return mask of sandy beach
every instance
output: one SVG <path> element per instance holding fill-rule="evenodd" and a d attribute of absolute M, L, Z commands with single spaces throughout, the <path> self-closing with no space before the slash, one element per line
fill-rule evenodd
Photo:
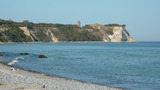
<path fill-rule="evenodd" d="M 99 85 L 88 83 L 84 83 L 79 81 L 67 79 L 55 76 L 46 75 L 41 73 L 34 72 L 20 69 L 18 67 L 18 71 L 11 71 L 11 67 L 2 63 L 0 63 L 0 90 L 122 90 L 118 88 L 113 88 Z"/>

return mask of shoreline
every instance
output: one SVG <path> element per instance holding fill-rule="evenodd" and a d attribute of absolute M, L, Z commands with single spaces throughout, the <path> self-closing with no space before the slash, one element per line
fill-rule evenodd
<path fill-rule="evenodd" d="M 97 84 L 87 83 L 80 81 L 64 78 L 52 75 L 50 75 L 34 71 L 28 70 L 26 70 L 21 68 L 15 67 L 19 70 L 17 71 L 11 71 L 11 66 L 10 66 L 3 62 L 0 62 L 0 83 L 2 83 L 2 85 L 0 85 L 0 89 L 1 89 L 5 90 L 6 88 L 11 89 L 21 89 L 21 90 L 25 89 L 29 89 L 44 90 L 42 89 L 49 90 L 63 90 L 61 89 L 68 90 L 122 90 L 121 88 L 117 88 L 105 86 L 99 85 Z"/>
<path fill-rule="evenodd" d="M 60 41 L 56 42 L 0 42 L 0 44 L 9 44 L 20 43 L 24 44 L 22 43 L 26 44 L 29 43 L 27 44 L 34 43 L 89 43 L 87 42 L 92 43 L 111 43 L 113 42 L 109 42 L 99 41 Z"/>
<path fill-rule="evenodd" d="M 60 41 L 58 42 L 0 42 L 0 44 L 36 44 L 39 43 L 37 44 L 42 43 L 136 43 L 134 42 L 111 42 L 97 41 Z"/>

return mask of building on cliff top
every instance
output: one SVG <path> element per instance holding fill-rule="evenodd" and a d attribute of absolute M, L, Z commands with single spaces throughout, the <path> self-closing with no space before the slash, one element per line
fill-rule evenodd
<path fill-rule="evenodd" d="M 77 24 L 78 26 L 79 28 L 80 26 L 80 22 L 79 20 Z"/>

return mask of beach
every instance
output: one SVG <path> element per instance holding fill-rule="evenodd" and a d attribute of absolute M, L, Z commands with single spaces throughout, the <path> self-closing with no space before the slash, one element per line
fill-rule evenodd
<path fill-rule="evenodd" d="M 2 63 L 0 63 L 0 89 L 3 90 L 122 90 L 118 88 L 113 88 L 105 86 L 98 85 L 89 83 L 86 83 L 74 80 L 62 78 L 61 77 L 53 76 L 48 75 L 36 72 L 25 70 L 18 68 L 17 69 L 19 70 L 15 71 L 11 71 L 11 67 Z"/>

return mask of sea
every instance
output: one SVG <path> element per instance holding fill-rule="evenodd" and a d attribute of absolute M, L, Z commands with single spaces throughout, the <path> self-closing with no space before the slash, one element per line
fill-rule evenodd
<path fill-rule="evenodd" d="M 77 80 L 83 82 L 92 83 L 106 86 L 122 88 L 126 90 L 160 90 L 160 42 L 139 42 L 115 43 L 93 42 L 72 42 L 68 43 L 20 43 L 0 44 L 0 54 L 2 54 L 5 56 L 0 56 L 0 61 L 8 64 L 17 67 L 50 75 L 54 75 L 60 77 Z M 39 55 L 44 55 L 48 58 L 38 58 Z M 21 53 L 27 53 L 30 55 L 24 55 Z"/>

